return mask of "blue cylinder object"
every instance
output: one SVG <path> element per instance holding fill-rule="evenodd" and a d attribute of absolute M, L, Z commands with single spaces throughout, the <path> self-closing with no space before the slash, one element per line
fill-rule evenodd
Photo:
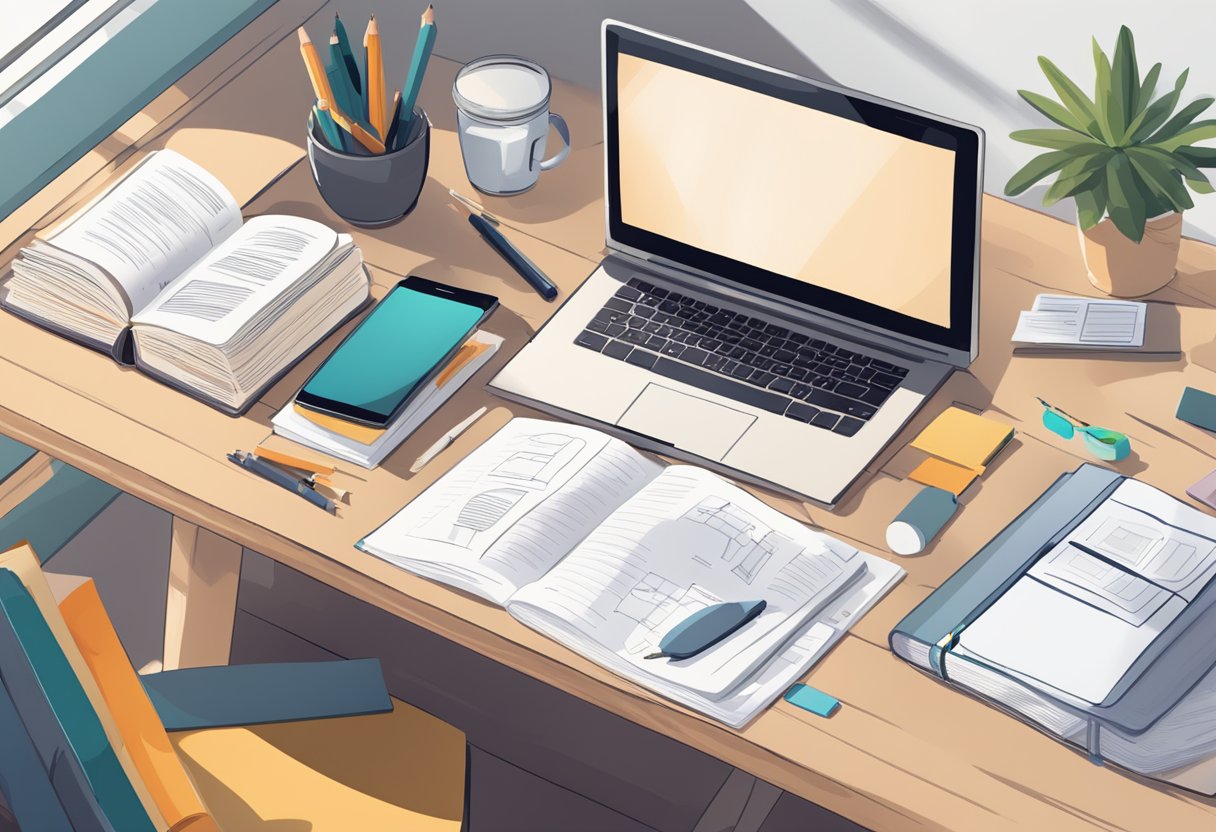
<path fill-rule="evenodd" d="M 919 553 L 940 531 L 957 510 L 957 498 L 952 492 L 926 485 L 896 517 L 888 527 L 886 535 L 887 543 L 892 552 L 899 555 L 910 555 Z"/>

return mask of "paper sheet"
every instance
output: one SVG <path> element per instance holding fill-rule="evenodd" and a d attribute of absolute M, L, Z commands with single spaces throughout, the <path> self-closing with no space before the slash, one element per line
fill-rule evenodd
<path fill-rule="evenodd" d="M 1041 294 L 1037 296 L 1031 311 L 1022 312 L 1011 340 L 1022 343 L 1131 348 L 1143 347 L 1147 305 L 1139 302 Z"/>

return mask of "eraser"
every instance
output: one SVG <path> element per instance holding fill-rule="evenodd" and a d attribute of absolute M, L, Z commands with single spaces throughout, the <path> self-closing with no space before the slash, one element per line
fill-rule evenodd
<path fill-rule="evenodd" d="M 841 706 L 839 700 L 823 692 L 802 683 L 798 683 L 791 687 L 784 697 L 786 701 L 798 707 L 825 718 L 832 716 Z"/>

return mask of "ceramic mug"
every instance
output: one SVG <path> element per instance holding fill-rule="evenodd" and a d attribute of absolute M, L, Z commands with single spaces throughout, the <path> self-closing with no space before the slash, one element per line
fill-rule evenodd
<path fill-rule="evenodd" d="M 535 185 L 541 172 L 555 168 L 566 159 L 570 151 L 570 136 L 567 124 L 560 115 L 550 112 L 551 82 L 547 72 L 535 63 L 516 56 L 496 55 L 476 59 L 459 70 L 453 85 L 453 97 L 457 107 L 458 134 L 466 173 L 473 187 L 487 194 L 506 195 L 522 193 Z M 552 158 L 544 158 L 550 125 L 555 128 L 564 146 Z"/>

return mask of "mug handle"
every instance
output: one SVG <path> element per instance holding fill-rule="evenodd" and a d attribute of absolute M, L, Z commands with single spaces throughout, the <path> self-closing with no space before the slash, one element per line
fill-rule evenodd
<path fill-rule="evenodd" d="M 568 156 L 571 149 L 570 134 L 568 126 L 563 117 L 555 113 L 549 113 L 549 122 L 554 128 L 563 142 L 563 148 L 554 156 L 539 163 L 539 170 L 544 171 L 550 170 L 561 164 Z"/>

